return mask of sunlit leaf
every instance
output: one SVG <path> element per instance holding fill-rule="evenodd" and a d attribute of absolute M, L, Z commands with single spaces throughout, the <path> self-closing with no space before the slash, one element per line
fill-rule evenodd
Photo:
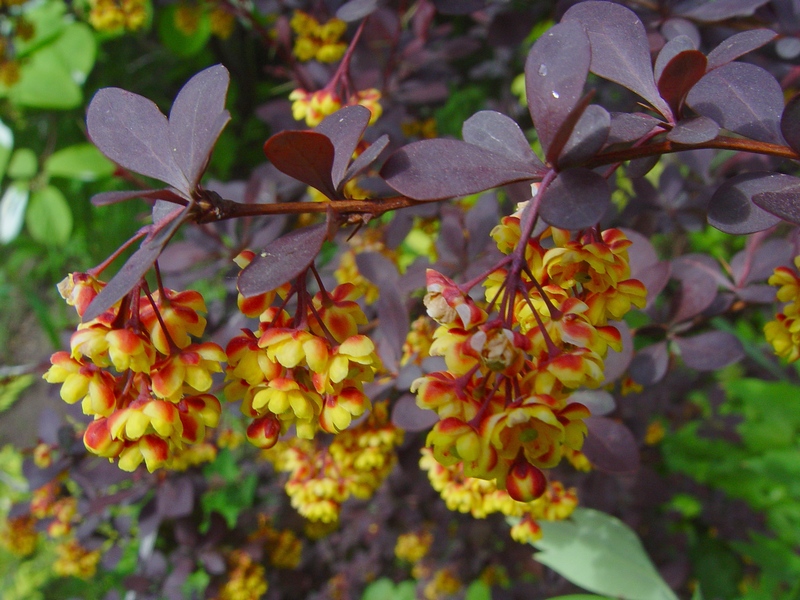
<path fill-rule="evenodd" d="M 52 184 L 32 192 L 26 214 L 26 223 L 27 229 L 33 239 L 43 244 L 61 247 L 66 246 L 72 232 L 73 220 L 72 212 L 66 199 L 61 191 Z"/>
<path fill-rule="evenodd" d="M 80 181 L 94 181 L 108 177 L 114 173 L 116 166 L 104 156 L 92 143 L 82 143 L 66 147 L 50 155 L 45 162 L 44 169 L 50 176 L 63 177 Z"/>
<path fill-rule="evenodd" d="M 506 155 L 511 159 L 518 162 L 530 164 L 534 169 L 541 169 L 544 175 L 544 166 L 531 149 L 530 144 L 519 126 L 513 119 L 499 112 L 486 110 L 477 112 L 463 123 L 462 136 L 465 142 L 478 146 L 499 155 Z"/>
<path fill-rule="evenodd" d="M 6 244 L 14 240 L 19 234 L 23 225 L 30 192 L 29 186 L 25 183 L 12 183 L 6 190 L 0 200 L 0 243 Z"/>

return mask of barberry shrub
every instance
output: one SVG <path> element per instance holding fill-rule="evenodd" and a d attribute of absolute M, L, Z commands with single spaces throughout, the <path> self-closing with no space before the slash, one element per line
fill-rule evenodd
<path fill-rule="evenodd" d="M 66 350 L 55 351 L 43 376 L 75 410 L 69 423 L 36 447 L 28 474 L 35 492 L 6 519 L 7 550 L 23 557 L 36 552 L 40 528 L 56 543 L 55 574 L 89 580 L 113 546 L 132 549 L 130 517 L 138 514 L 139 566 L 122 583 L 141 597 L 276 598 L 355 597 L 379 574 L 413 578 L 423 598 L 446 598 L 498 586 L 525 595 L 522 574 L 539 570 L 520 549 L 536 544 L 538 560 L 587 590 L 620 598 L 671 598 L 714 579 L 676 554 L 688 542 L 699 557 L 724 522 L 724 510 L 693 526 L 691 543 L 678 528 L 655 523 L 646 539 L 673 542 L 652 557 L 664 571 L 679 573 L 664 581 L 628 527 L 592 506 L 642 525 L 672 493 L 658 469 L 688 471 L 662 462 L 656 449 L 665 435 L 664 418 L 682 426 L 681 401 L 690 389 L 720 395 L 714 374 L 788 377 L 785 365 L 762 350 L 768 342 L 786 362 L 800 359 L 799 125 L 793 26 L 800 18 L 786 2 L 683 2 L 655 7 L 590 0 L 557 7 L 532 7 L 485 1 L 338 2 L 252 7 L 225 0 L 162 6 L 131 2 L 87 2 L 75 15 L 106 36 L 125 38 L 156 20 L 163 45 L 203 66 L 178 92 L 167 115 L 149 98 L 114 86 L 97 90 L 86 108 L 86 135 L 121 178 L 139 189 L 102 189 L 91 199 L 96 206 L 146 201 L 148 222 L 100 264 L 68 273 L 57 289 L 79 320 Z M 264 50 L 257 73 L 279 99 L 259 106 L 264 161 L 251 161 L 251 107 L 257 99 L 245 57 L 233 53 L 238 37 Z M 759 592 L 784 589 L 793 575 L 754 560 L 766 570 L 724 575 Z M 781 544 L 800 544 L 800 535 L 783 531 L 790 509 L 769 524 Z M 544 576 L 535 593 L 553 595 L 571 589 Z M 495 551 L 481 537 L 505 529 Z M 305 570 L 301 584 L 285 570 Z M 95 519 L 79 526 L 81 510 Z"/>

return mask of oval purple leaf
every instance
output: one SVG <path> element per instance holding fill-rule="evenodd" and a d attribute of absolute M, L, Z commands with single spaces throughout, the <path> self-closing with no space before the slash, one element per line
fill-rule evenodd
<path fill-rule="evenodd" d="M 190 189 L 194 189 L 201 177 L 216 142 L 222 130 L 230 119 L 230 114 L 224 109 L 229 81 L 229 73 L 223 65 L 216 65 L 200 72 L 190 79 L 179 92 L 172 106 L 169 117 L 169 137 L 175 152 L 175 160 L 189 181 Z"/>
<path fill-rule="evenodd" d="M 587 169 L 577 168 L 561 172 L 547 189 L 540 207 L 540 216 L 549 224 L 560 228 L 573 230 L 582 229 L 596 225 L 610 207 L 610 193 L 606 180 L 598 174 Z"/>
<path fill-rule="evenodd" d="M 686 0 L 673 8 L 674 13 L 682 15 L 698 21 L 710 23 L 720 21 L 734 17 L 747 16 L 753 15 L 758 8 L 770 0 L 719 0 L 699 3 L 693 0 Z"/>
<path fill-rule="evenodd" d="M 610 127 L 610 115 L 604 108 L 598 105 L 589 105 L 577 121 L 568 140 L 564 146 L 558 159 L 558 164 L 560 168 L 580 162 L 595 155 L 603 146 L 607 140 Z"/>
<path fill-rule="evenodd" d="M 725 65 L 706 74 L 690 91 L 686 100 L 687 104 L 700 115 L 711 118 L 725 129 L 755 140 L 783 144 L 779 123 L 784 109 L 783 94 L 780 85 L 769 72 L 753 64 L 736 62 Z"/>
<path fill-rule="evenodd" d="M 654 384 L 661 380 L 665 375 L 669 364 L 669 355 L 667 345 L 665 341 L 661 341 L 646 347 L 635 354 L 629 366 L 629 373 L 635 382 L 645 386 Z"/>
<path fill-rule="evenodd" d="M 558 131 L 562 124 L 581 98 L 591 59 L 589 41 L 581 24 L 574 22 L 566 22 L 554 26 L 534 44 L 528 55 L 525 66 L 525 84 L 528 107 L 541 144 L 546 154 Z"/>
<path fill-rule="evenodd" d="M 394 152 L 384 165 L 381 175 L 393 189 L 410 198 L 422 201 L 438 200 L 477 193 L 512 182 L 541 180 L 541 172 L 530 165 L 509 160 L 507 156 L 499 155 L 472 144 L 456 140 L 444 139 L 432 139 L 414 142 Z"/>
<path fill-rule="evenodd" d="M 168 183 L 190 198 L 192 186 L 175 160 L 169 135 L 169 122 L 153 102 L 139 95 L 117 88 L 103 88 L 96 93 L 87 110 L 87 127 L 90 138 L 105 156 L 128 170 Z"/>
<path fill-rule="evenodd" d="M 435 424 L 439 419 L 435 411 L 419 408 L 416 403 L 415 398 L 411 393 L 406 393 L 397 400 L 392 409 L 392 413 L 391 418 L 394 425 L 404 430 L 411 432 L 415 432 L 427 430 Z"/>
<path fill-rule="evenodd" d="M 336 12 L 336 17 L 341 20 L 347 22 L 352 22 L 360 20 L 377 10 L 378 0 L 349 0 L 342 5 Z"/>
<path fill-rule="evenodd" d="M 664 99 L 670 106 L 675 116 L 679 116 L 686 96 L 692 88 L 705 74 L 707 61 L 705 56 L 697 50 L 686 50 L 675 55 L 664 67 L 657 84 L 659 91 Z"/>
<path fill-rule="evenodd" d="M 337 186 L 337 191 L 341 193 L 345 183 L 369 167 L 378 157 L 389 144 L 389 137 L 385 133 L 376 140 L 350 164 Z"/>
<path fill-rule="evenodd" d="M 698 144 L 712 140 L 719 134 L 720 129 L 719 125 L 710 118 L 701 116 L 694 118 L 684 119 L 678 122 L 674 128 L 666 134 L 667 140 L 680 144 Z"/>
<path fill-rule="evenodd" d="M 313 130 L 328 137 L 334 147 L 334 159 L 330 171 L 331 176 L 334 187 L 339 189 L 353 154 L 368 124 L 370 117 L 370 110 L 362 106 L 356 105 L 354 106 L 347 106 L 328 116 Z"/>
<path fill-rule="evenodd" d="M 796 94 L 787 104 L 782 113 L 780 124 L 782 134 L 791 148 L 797 152 L 800 152 L 800 94 Z"/>
<path fill-rule="evenodd" d="M 654 65 L 654 78 L 657 82 L 661 77 L 664 69 L 673 58 L 682 52 L 697 49 L 696 45 L 691 38 L 685 35 L 678 35 L 667 42 L 659 52 Z"/>
<path fill-rule="evenodd" d="M 800 224 L 800 185 L 785 188 L 779 191 L 770 191 L 758 193 L 753 196 L 753 200 L 754 204 L 787 221 L 796 224 Z"/>
<path fill-rule="evenodd" d="M 319 252 L 327 233 L 327 225 L 323 223 L 293 231 L 267 245 L 239 274 L 237 286 L 243 296 L 250 297 L 273 290 L 302 273 L 312 262 Z"/>
<path fill-rule="evenodd" d="M 755 195 L 765 192 L 781 192 L 800 183 L 798 179 L 787 175 L 765 172 L 739 174 L 721 185 L 713 195 L 709 203 L 707 215 L 709 224 L 727 233 L 736 234 L 749 234 L 767 229 L 779 223 L 781 218 L 761 209 L 755 202 Z"/>
<path fill-rule="evenodd" d="M 278 170 L 318 190 L 330 199 L 338 198 L 331 174 L 335 158 L 334 145 L 328 137 L 321 133 L 310 131 L 284 131 L 270 137 L 265 143 L 264 150 L 266 156 Z"/>
<path fill-rule="evenodd" d="M 476 113 L 464 122 L 462 129 L 462 136 L 465 142 L 478 146 L 496 154 L 505 155 L 515 161 L 528 164 L 535 169 L 540 169 L 543 176 L 545 171 L 544 166 L 532 150 L 528 141 L 518 124 L 511 118 L 499 112 L 487 110 Z"/>
<path fill-rule="evenodd" d="M 638 94 L 647 101 L 660 113 L 666 117 L 671 117 L 668 105 L 662 100 L 655 84 L 650 56 L 650 47 L 645 29 L 638 16 L 626 7 L 609 2 L 589 1 L 572 6 L 565 14 L 561 22 L 577 21 L 582 24 L 589 38 L 591 49 L 591 61 L 590 70 L 597 75 L 615 82 Z"/>
<path fill-rule="evenodd" d="M 640 464 L 638 445 L 631 431 L 623 424 L 605 417 L 588 417 L 586 421 L 588 432 L 582 450 L 594 467 L 602 471 L 613 473 L 632 473 L 638 471 Z"/>
<path fill-rule="evenodd" d="M 777 33 L 768 29 L 755 29 L 738 33 L 726 39 L 710 52 L 707 57 L 708 61 L 707 70 L 712 70 L 729 63 L 744 55 L 765 45 L 777 37 Z"/>
<path fill-rule="evenodd" d="M 709 331 L 695 336 L 675 339 L 676 344 L 680 351 L 681 358 L 688 367 L 701 371 L 712 371 L 720 369 L 744 358 L 744 349 L 739 339 L 731 333 L 720 331 Z"/>
<path fill-rule="evenodd" d="M 719 265 L 714 258 L 701 254 L 688 254 L 672 260 L 672 276 L 682 284 L 675 298 L 675 309 L 672 322 L 677 323 L 687 320 L 699 314 L 711 305 L 717 295 L 719 286 L 731 288 L 731 284 L 721 272 Z"/>
<path fill-rule="evenodd" d="M 611 119 L 610 130 L 608 135 L 607 144 L 610 145 L 620 143 L 632 142 L 638 140 L 649 133 L 660 121 L 652 116 L 640 113 L 611 113 Z"/>

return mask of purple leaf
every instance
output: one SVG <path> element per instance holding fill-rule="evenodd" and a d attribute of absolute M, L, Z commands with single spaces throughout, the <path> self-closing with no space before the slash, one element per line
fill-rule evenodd
<path fill-rule="evenodd" d="M 369 15 L 377 9 L 378 4 L 378 0 L 349 0 L 340 7 L 336 12 L 336 17 L 341 20 L 347 22 L 352 22 L 360 20 Z"/>
<path fill-rule="evenodd" d="M 540 216 L 548 223 L 556 227 L 573 230 L 582 229 L 596 225 L 606 212 L 610 204 L 610 193 L 606 180 L 600 175 L 587 169 L 577 168 L 561 172 L 546 190 L 540 209 Z"/>
<path fill-rule="evenodd" d="M 265 143 L 264 150 L 266 156 L 278 170 L 318 190 L 331 199 L 337 198 L 336 187 L 333 182 L 331 173 L 335 158 L 335 151 L 334 146 L 330 139 L 322 133 L 311 131 L 284 131 L 270 137 Z"/>
<path fill-rule="evenodd" d="M 435 424 L 439 419 L 437 414 L 433 411 L 420 408 L 417 405 L 414 397 L 411 393 L 406 393 L 399 398 L 393 406 L 391 419 L 394 425 L 404 430 L 411 432 L 415 432 L 427 430 Z"/>
<path fill-rule="evenodd" d="M 368 108 L 357 105 L 343 108 L 325 118 L 314 130 L 328 137 L 334 148 L 334 157 L 330 172 L 334 188 L 339 189 L 345 173 L 363 133 L 367 127 L 371 114 Z"/>
<path fill-rule="evenodd" d="M 686 0 L 674 8 L 674 13 L 702 22 L 716 22 L 735 17 L 753 15 L 758 8 L 770 0 L 720 0 L 708 1 Z"/>
<path fill-rule="evenodd" d="M 372 164 L 389 144 L 389 140 L 388 136 L 384 134 L 376 140 L 350 164 L 343 176 L 341 181 L 338 185 L 338 191 L 342 192 L 343 184 L 362 172 Z"/>
<path fill-rule="evenodd" d="M 177 194 L 169 189 L 157 189 L 151 190 L 114 191 L 98 193 L 92 197 L 91 202 L 96 206 L 102 206 L 116 203 L 135 198 L 160 199 L 171 201 L 183 204 L 186 202 L 186 198 Z"/>
<path fill-rule="evenodd" d="M 657 155 L 631 160 L 626 167 L 626 171 L 628 176 L 633 179 L 644 177 L 659 161 L 661 157 Z"/>
<path fill-rule="evenodd" d="M 764 192 L 779 192 L 779 195 L 800 183 L 798 179 L 787 175 L 767 172 L 756 172 L 737 175 L 721 185 L 713 195 L 709 203 L 707 217 L 710 224 L 724 232 L 734 234 L 749 234 L 767 229 L 780 222 L 780 218 L 758 207 L 755 196 Z"/>
<path fill-rule="evenodd" d="M 403 354 L 402 348 L 410 328 L 409 313 L 402 296 L 395 282 L 385 280 L 380 288 L 380 295 L 377 302 L 377 309 L 379 321 L 379 329 L 394 357 L 397 364 Z"/>
<path fill-rule="evenodd" d="M 652 116 L 640 113 L 611 113 L 611 119 L 610 130 L 608 135 L 607 144 L 610 145 L 621 143 L 632 142 L 638 140 L 650 132 L 650 131 L 661 122 Z"/>
<path fill-rule="evenodd" d="M 668 132 L 666 136 L 668 140 L 680 144 L 698 144 L 715 139 L 719 133 L 720 129 L 719 125 L 709 117 L 700 117 L 685 119 L 678 122 L 672 130 Z"/>
<path fill-rule="evenodd" d="M 632 335 L 629 327 L 624 321 L 608 323 L 617 328 L 621 335 L 622 345 L 622 350 L 619 352 L 609 348 L 604 363 L 604 383 L 612 382 L 622 376 L 628 368 L 632 360 L 634 347 Z"/>
<path fill-rule="evenodd" d="M 162 519 L 175 519 L 190 515 L 192 512 L 194 504 L 194 487 L 188 477 L 181 477 L 174 479 L 168 479 L 162 482 L 158 488 L 156 494 L 156 508 L 159 514 Z"/>
<path fill-rule="evenodd" d="M 577 121 L 567 142 L 561 151 L 558 160 L 558 164 L 561 169 L 566 165 L 575 164 L 595 155 L 603 146 L 607 140 L 610 127 L 610 115 L 604 108 L 598 105 L 589 105 Z"/>
<path fill-rule="evenodd" d="M 707 70 L 712 70 L 729 63 L 744 55 L 765 45 L 777 37 L 777 33 L 768 29 L 754 29 L 738 33 L 726 39 L 710 52 L 707 57 L 708 61 Z"/>
<path fill-rule="evenodd" d="M 312 262 L 319 252 L 327 233 L 327 225 L 323 223 L 293 231 L 272 242 L 247 265 L 239 274 L 237 286 L 243 296 L 250 297 L 273 290 L 302 273 Z"/>
<path fill-rule="evenodd" d="M 169 135 L 169 122 L 153 102 L 139 95 L 117 88 L 104 88 L 97 92 L 89 105 L 87 113 L 87 127 L 90 138 L 105 156 L 127 169 L 165 182 L 190 197 L 192 187 L 175 160 Z"/>
<path fill-rule="evenodd" d="M 731 287 L 730 284 L 722 274 L 716 261 L 709 256 L 700 254 L 688 254 L 677 258 L 672 261 L 672 276 L 681 282 L 680 290 L 676 297 L 676 309 L 672 321 L 678 323 L 694 317 L 711 305 L 717 295 L 719 286 Z"/>
<path fill-rule="evenodd" d="M 680 35 L 669 40 L 660 50 L 654 65 L 654 78 L 657 82 L 661 77 L 664 69 L 673 58 L 684 51 L 697 50 L 697 45 L 688 36 Z"/>
<path fill-rule="evenodd" d="M 706 57 L 700 52 L 696 50 L 687 50 L 677 54 L 664 66 L 663 71 L 659 77 L 657 86 L 663 98 L 669 104 L 672 111 L 676 116 L 680 114 L 686 96 L 695 84 L 704 76 L 707 62 Z"/>
<path fill-rule="evenodd" d="M 490 233 L 499 220 L 499 208 L 496 194 L 490 193 L 482 196 L 467 213 L 463 223 L 468 233 L 467 248 L 467 256 L 471 259 L 477 256 L 490 242 Z"/>
<path fill-rule="evenodd" d="M 228 69 L 219 64 L 202 71 L 191 78 L 179 92 L 172 106 L 169 117 L 169 137 L 175 152 L 175 159 L 189 182 L 190 189 L 194 189 L 201 177 L 216 142 L 222 130 L 230 119 L 230 114 L 224 109 L 229 81 Z"/>
<path fill-rule="evenodd" d="M 752 197 L 754 204 L 787 221 L 796 224 L 800 224 L 800 185 L 795 184 L 794 186 L 785 188 L 779 191 L 769 191 L 756 194 Z"/>
<path fill-rule="evenodd" d="M 645 386 L 656 383 L 662 379 L 666 373 L 669 362 L 669 355 L 666 342 L 662 341 L 651 345 L 637 352 L 633 358 L 629 368 L 629 372 L 634 381 Z"/>
<path fill-rule="evenodd" d="M 462 136 L 464 141 L 499 155 L 505 155 L 516 162 L 529 164 L 534 170 L 539 169 L 543 177 L 545 170 L 544 166 L 532 150 L 528 141 L 518 124 L 511 118 L 499 112 L 486 110 L 478 112 L 465 121 L 462 127 Z"/>
<path fill-rule="evenodd" d="M 720 331 L 709 331 L 695 336 L 675 339 L 684 363 L 691 368 L 701 371 L 715 371 L 744 358 L 744 350 L 741 343 L 737 337 L 731 333 Z"/>
<path fill-rule="evenodd" d="M 700 47 L 701 41 L 700 33 L 696 25 L 690 21 L 679 17 L 675 17 L 666 19 L 660 29 L 661 34 L 669 41 L 681 35 L 688 37 L 693 43 L 695 48 Z"/>
<path fill-rule="evenodd" d="M 356 256 L 356 262 L 359 272 L 365 277 L 380 287 L 386 281 L 394 283 L 398 277 L 397 270 L 393 263 L 387 258 L 378 252 L 359 252 Z"/>
<path fill-rule="evenodd" d="M 534 44 L 528 55 L 525 66 L 525 82 L 527 101 L 531 116 L 542 146 L 546 155 L 559 129 L 581 98 L 591 59 L 591 52 L 588 39 L 580 23 L 574 22 L 566 22 L 554 26 Z"/>
<path fill-rule="evenodd" d="M 572 6 L 565 14 L 561 22 L 577 21 L 582 24 L 589 38 L 591 49 L 591 63 L 590 70 L 597 75 L 615 82 L 635 92 L 647 101 L 659 112 L 666 117 L 671 116 L 669 108 L 658 93 L 653 76 L 650 57 L 650 48 L 645 28 L 635 13 L 623 6 L 609 2 L 589 1 Z"/>
<path fill-rule="evenodd" d="M 779 125 L 784 108 L 783 94 L 780 85 L 770 73 L 758 66 L 746 63 L 729 63 L 706 74 L 690 91 L 686 100 L 687 104 L 699 114 L 711 118 L 725 129 L 756 140 L 780 144 L 783 142 Z"/>
<path fill-rule="evenodd" d="M 381 175 L 391 187 L 409 198 L 424 201 L 438 200 L 477 193 L 512 182 L 541 179 L 541 171 L 527 164 L 509 160 L 507 156 L 497 154 L 465 142 L 447 139 L 431 139 L 411 143 L 393 153 L 384 165 Z"/>
<path fill-rule="evenodd" d="M 594 467 L 602 471 L 613 473 L 633 473 L 639 469 L 640 461 L 638 446 L 633 435 L 625 425 L 614 420 L 604 417 L 590 417 L 585 420 L 588 428 L 588 434 L 584 442 L 582 450 Z"/>
<path fill-rule="evenodd" d="M 797 152 L 800 152 L 800 94 L 796 94 L 787 104 L 782 113 L 780 124 L 781 132 L 790 147 Z"/>
<path fill-rule="evenodd" d="M 608 392 L 604 390 L 577 390 L 569 396 L 569 403 L 577 402 L 588 408 L 593 416 L 597 417 L 606 415 L 612 412 L 616 409 L 616 403 L 613 396 Z"/>
<path fill-rule="evenodd" d="M 121 299 L 137 285 L 159 257 L 164 247 L 178 229 L 188 214 L 190 206 L 178 211 L 170 222 L 155 229 L 155 232 L 147 236 L 139 248 L 126 262 L 92 301 L 86 310 L 82 318 L 83 322 L 87 322 L 97 317 L 110 308 Z"/>
<path fill-rule="evenodd" d="M 451 14 L 455 15 L 468 14 L 483 9 L 486 4 L 486 0 L 433 0 L 433 4 L 440 13 L 445 14 Z"/>
<path fill-rule="evenodd" d="M 793 245 L 788 239 L 769 239 L 754 249 L 751 238 L 746 249 L 736 254 L 730 261 L 730 268 L 735 281 L 740 286 L 767 279 L 778 266 L 789 264 L 793 256 Z"/>
<path fill-rule="evenodd" d="M 769 304 L 774 302 L 776 298 L 776 288 L 766 284 L 755 284 L 736 290 L 736 294 L 740 299 L 750 303 L 758 303 Z"/>

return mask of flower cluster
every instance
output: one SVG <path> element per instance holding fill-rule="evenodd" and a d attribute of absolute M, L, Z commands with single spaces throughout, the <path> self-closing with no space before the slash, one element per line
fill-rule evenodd
<path fill-rule="evenodd" d="M 425 303 L 428 315 L 440 325 L 434 332 L 429 354 L 444 357 L 447 369 L 418 378 L 411 386 L 420 407 L 436 411 L 440 418 L 426 440 L 437 462 L 448 468 L 459 464 L 465 475 L 490 481 L 517 501 L 527 502 L 543 494 L 548 487 L 542 470 L 556 466 L 565 455 L 580 450 L 586 431 L 587 407 L 569 400 L 572 392 L 582 386 L 597 387 L 603 382 L 603 361 L 608 348 L 621 349 L 620 332 L 608 322 L 620 318 L 633 306 L 644 307 L 646 291 L 640 281 L 631 279 L 626 248 L 631 244 L 619 230 L 584 230 L 574 238 L 566 231 L 551 228 L 520 245 L 520 213 L 505 217 L 491 233 L 501 253 L 512 255 L 484 280 L 486 310 L 454 282 L 436 271 L 428 270 Z M 495 306 L 500 314 L 489 318 Z"/>
<path fill-rule="evenodd" d="M 132 472 L 144 461 L 149 471 L 170 466 L 173 457 L 188 445 L 204 442 L 206 428 L 217 426 L 221 410 L 220 402 L 208 392 L 212 385 L 212 373 L 221 372 L 226 353 L 215 343 L 195 343 L 191 338 L 202 336 L 207 323 L 200 313 L 206 312 L 202 295 L 194 291 L 177 292 L 166 288 L 141 296 L 142 287 L 138 287 L 115 306 L 93 320 L 81 324 L 70 340 L 71 352 L 57 352 L 51 358 L 52 367 L 43 376 L 49 383 L 61 383 L 61 398 L 71 404 L 80 402 L 84 413 L 94 418 L 84 433 L 84 444 L 91 453 L 117 461 L 121 469 Z M 104 284 L 88 274 L 73 273 L 59 286 L 62 296 L 82 316 L 91 301 Z"/>
<path fill-rule="evenodd" d="M 398 559 L 412 564 L 416 564 L 426 556 L 433 542 L 433 536 L 431 532 L 427 531 L 405 533 L 400 535 L 396 543 L 394 553 Z"/>
<path fill-rule="evenodd" d="M 800 359 L 800 276 L 796 270 L 784 266 L 776 268 L 768 282 L 771 286 L 778 286 L 777 299 L 781 302 L 786 303 L 781 312 L 777 314 L 775 320 L 768 322 L 764 328 L 766 339 L 773 347 L 777 355 L 786 358 L 790 363 Z M 800 255 L 794 259 L 795 268 L 800 270 Z"/>
<path fill-rule="evenodd" d="M 268 560 L 273 567 L 281 569 L 296 569 L 300 563 L 303 545 L 301 540 L 290 530 L 276 530 L 265 515 L 258 514 L 258 529 L 248 536 L 248 541 L 264 544 Z"/>
<path fill-rule="evenodd" d="M 347 28 L 347 24 L 342 20 L 335 18 L 329 20 L 323 24 L 306 12 L 296 10 L 289 24 L 296 35 L 293 53 L 300 61 L 305 62 L 313 59 L 325 63 L 332 63 L 341 59 L 347 48 L 347 43 L 340 41 Z"/>
<path fill-rule="evenodd" d="M 240 550 L 233 550 L 228 557 L 228 569 L 227 580 L 214 600 L 257 600 L 263 597 L 268 589 L 268 584 L 265 578 L 265 570 L 263 566 L 254 561 L 250 555 Z"/>
<path fill-rule="evenodd" d="M 279 436 L 294 425 L 298 437 L 311 440 L 319 429 L 329 433 L 338 433 L 346 429 L 354 418 L 360 416 L 370 409 L 370 401 L 363 391 L 363 384 L 372 380 L 380 362 L 371 339 L 358 333 L 358 326 L 366 322 L 366 317 L 355 299 L 358 292 L 352 284 L 339 285 L 330 292 L 322 290 L 312 297 L 305 290 L 304 278 L 300 277 L 296 285 L 251 298 L 240 298 L 239 307 L 245 315 L 260 318 L 257 332 L 247 329 L 230 341 L 226 350 L 228 362 L 225 393 L 228 400 L 242 400 L 242 412 L 253 420 L 247 429 L 248 440 L 259 448 L 267 449 L 275 445 Z M 283 296 L 284 305 L 296 293 L 298 306 L 293 318 L 283 308 L 270 306 L 274 298 Z M 247 252 L 239 256 L 241 266 L 248 265 L 254 254 Z"/>
<path fill-rule="evenodd" d="M 90 0 L 90 9 L 88 21 L 97 31 L 110 32 L 121 30 L 135 31 L 143 27 L 147 19 L 147 8 L 145 0 Z"/>
<path fill-rule="evenodd" d="M 482 519 L 493 513 L 498 513 L 520 520 L 511 528 L 511 535 L 514 540 L 524 543 L 536 541 L 542 535 L 537 520 L 557 521 L 568 518 L 577 505 L 577 497 L 574 489 L 567 490 L 560 482 L 554 481 L 549 483 L 544 493 L 534 500 L 527 502 L 517 501 L 506 491 L 497 488 L 494 482 L 465 475 L 463 467 L 460 463 L 446 467 L 437 462 L 429 449 L 423 448 L 420 467 L 427 472 L 432 486 L 441 496 L 450 510 L 471 514 L 475 518 Z"/>
<path fill-rule="evenodd" d="M 0 545 L 8 551 L 17 556 L 22 557 L 28 556 L 35 551 L 39 537 L 36 528 L 36 519 L 31 515 L 22 515 L 8 519 L 4 521 L 0 530 Z"/>
<path fill-rule="evenodd" d="M 332 89 L 326 88 L 311 93 L 301 88 L 296 89 L 290 93 L 289 98 L 292 102 L 292 114 L 294 119 L 298 121 L 304 120 L 309 127 L 316 127 L 326 117 L 337 111 L 345 105 L 360 105 L 370 110 L 371 114 L 369 124 L 374 124 L 382 114 L 383 110 L 380 103 L 381 93 L 378 89 L 371 88 L 355 92 L 344 101 L 341 95 Z"/>
<path fill-rule="evenodd" d="M 90 550 L 84 547 L 74 539 L 56 546 L 57 559 L 53 562 L 53 569 L 56 574 L 62 577 L 72 576 L 86 580 L 90 579 L 95 575 L 102 553 L 100 549 Z"/>
<path fill-rule="evenodd" d="M 267 454 L 277 470 L 290 473 L 285 488 L 292 504 L 302 516 L 311 521 L 330 523 L 337 522 L 341 504 L 351 496 L 362 499 L 369 498 L 382 483 L 396 463 L 395 449 L 402 441 L 403 433 L 390 422 L 386 401 L 375 404 L 369 416 L 357 426 L 336 436 L 328 447 L 321 448 L 310 442 L 298 439 L 282 442 Z"/>

